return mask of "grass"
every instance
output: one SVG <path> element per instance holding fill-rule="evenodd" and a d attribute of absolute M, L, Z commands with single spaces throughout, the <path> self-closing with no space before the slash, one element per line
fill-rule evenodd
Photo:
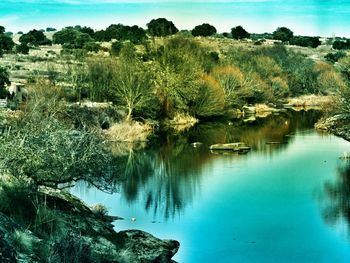
<path fill-rule="evenodd" d="M 146 123 L 142 123 L 137 121 L 128 121 L 124 120 L 124 121 L 119 122 L 112 125 L 105 133 L 106 136 L 108 140 L 112 141 L 121 142 L 138 142 L 147 141 L 148 136 L 153 132 L 153 129 L 151 125 Z"/>

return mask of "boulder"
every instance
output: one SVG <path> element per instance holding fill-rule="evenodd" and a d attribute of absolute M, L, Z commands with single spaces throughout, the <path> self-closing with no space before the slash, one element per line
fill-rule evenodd
<path fill-rule="evenodd" d="M 223 150 L 228 151 L 226 150 L 233 151 L 249 151 L 251 148 L 244 143 L 242 142 L 237 142 L 235 143 L 217 144 L 212 145 L 208 148 L 211 150 Z"/>
<path fill-rule="evenodd" d="M 119 241 L 118 243 L 119 253 L 121 256 L 120 262 L 125 263 L 131 262 L 136 263 L 150 263 L 152 262 L 163 263 L 174 262 L 170 259 L 177 253 L 180 245 L 178 241 L 172 240 L 162 240 L 155 237 L 148 233 L 138 230 L 125 230 L 117 233 Z"/>

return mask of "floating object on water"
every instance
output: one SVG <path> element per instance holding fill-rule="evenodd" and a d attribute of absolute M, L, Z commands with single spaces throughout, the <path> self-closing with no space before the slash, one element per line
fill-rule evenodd
<path fill-rule="evenodd" d="M 132 216 L 131 221 L 136 221 L 136 219 L 137 218 L 133 217 Z"/>
<path fill-rule="evenodd" d="M 243 152 L 248 151 L 252 148 L 248 146 L 244 143 L 242 142 L 238 142 L 236 143 L 216 144 L 210 146 L 209 149 L 213 151 L 236 151 Z"/>
<path fill-rule="evenodd" d="M 199 142 L 195 142 L 191 144 L 194 148 L 200 147 L 203 143 Z"/>

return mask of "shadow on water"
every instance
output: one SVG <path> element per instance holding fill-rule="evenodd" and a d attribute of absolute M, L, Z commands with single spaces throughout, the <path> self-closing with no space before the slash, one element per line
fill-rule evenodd
<path fill-rule="evenodd" d="M 193 202 L 196 194 L 200 191 L 202 170 L 218 156 L 209 152 L 208 148 L 211 144 L 243 141 L 252 147 L 252 151 L 261 154 L 273 154 L 285 150 L 290 142 L 294 139 L 293 134 L 312 128 L 321 114 L 311 111 L 303 112 L 289 112 L 278 115 L 274 115 L 263 119 L 258 119 L 253 123 L 244 123 L 241 119 L 233 123 L 204 123 L 196 126 L 188 131 L 178 134 L 164 131 L 158 134 L 156 141 L 145 150 L 136 150 L 131 148 L 119 155 L 120 171 L 123 179 L 121 183 L 121 190 L 123 198 L 130 204 L 139 200 L 143 200 L 145 210 L 157 216 L 161 216 L 167 219 L 184 212 L 185 208 Z M 201 147 L 195 148 L 190 144 L 194 142 L 202 142 Z M 232 155 L 232 158 L 240 158 L 240 155 Z M 277 144 L 267 144 L 273 142 Z"/>
<path fill-rule="evenodd" d="M 348 231 L 347 236 L 350 237 L 350 177 L 350 161 L 345 160 L 337 167 L 337 176 L 335 182 L 326 182 L 324 186 L 322 198 L 322 215 L 325 222 L 333 226 L 345 227 Z"/>

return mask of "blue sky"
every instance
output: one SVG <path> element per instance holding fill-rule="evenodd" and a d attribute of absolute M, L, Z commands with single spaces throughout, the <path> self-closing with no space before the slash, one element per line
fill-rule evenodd
<path fill-rule="evenodd" d="M 58 28 L 77 24 L 90 26 L 96 29 L 104 28 L 113 23 L 121 23 L 131 25 L 135 24 L 144 27 L 152 18 L 165 17 L 173 21 L 179 29 L 190 29 L 199 24 L 206 22 L 212 24 L 221 32 L 229 31 L 234 26 L 241 25 L 251 32 L 272 32 L 277 26 L 286 26 L 292 29 L 296 34 L 328 36 L 337 35 L 350 37 L 350 0 L 260 0 L 228 0 L 214 1 L 210 0 L 202 1 L 197 0 L 191 1 L 171 0 L 167 1 L 155 0 L 56 0 L 49 1 L 41 0 L 1 0 L 0 5 L 0 24 L 10 31 L 16 32 L 20 30 L 25 31 L 35 28 L 40 29 L 50 26 Z"/>

